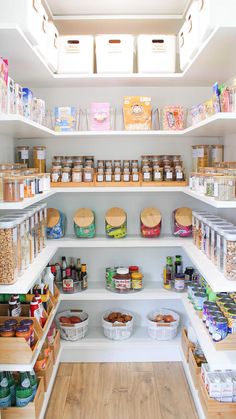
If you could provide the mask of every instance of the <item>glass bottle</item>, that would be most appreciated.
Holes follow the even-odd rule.
[[[1,373],[0,371],[0,408],[4,408],[12,406],[11,405],[11,396],[8,379],[7,378],[6,373],[2,371]]]
[[[82,264],[81,267],[81,276],[80,278],[82,290],[86,290],[88,287],[88,283],[87,278],[88,280],[87,273],[87,268],[86,264]]]
[[[62,279],[66,278],[66,272],[67,266],[66,257],[63,256],[62,259],[61,274],[61,279],[64,280]]]
[[[30,383],[32,390],[32,400],[34,399],[37,389],[38,384],[37,382],[37,378],[34,370],[32,370],[28,373],[29,381],[30,379]]]
[[[27,405],[32,399],[32,395],[33,393],[30,382],[27,372],[20,372],[19,380],[16,389],[16,406],[19,407],[23,407]]]
[[[10,391],[11,399],[11,405],[14,406],[16,402],[16,386],[15,381],[13,377],[12,372],[8,371],[6,373],[6,377],[8,381]]]
[[[182,258],[180,255],[176,255],[175,260],[175,274],[181,274],[183,273],[183,269]]]

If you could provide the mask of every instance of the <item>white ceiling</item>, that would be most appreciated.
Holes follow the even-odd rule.
[[[46,0],[54,16],[55,15],[86,15],[109,14],[143,14],[147,15],[151,14],[162,15],[182,15],[187,7],[189,0]]]

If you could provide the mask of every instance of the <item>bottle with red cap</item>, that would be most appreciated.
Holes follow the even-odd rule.
[[[36,298],[34,296],[33,299],[30,303],[30,317],[35,317],[41,325],[41,314],[39,304]]]
[[[40,321],[40,323],[43,327],[46,321],[46,318],[44,316],[44,310],[42,301],[41,296],[40,294],[36,292],[34,297],[35,299],[38,303],[40,311],[40,317],[41,315]]]

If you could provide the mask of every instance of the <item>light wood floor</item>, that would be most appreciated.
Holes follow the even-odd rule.
[[[75,364],[65,363],[60,365],[45,419],[194,419],[198,418],[181,363],[89,363]]]

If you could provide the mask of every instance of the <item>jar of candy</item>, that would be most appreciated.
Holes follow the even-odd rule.
[[[65,229],[66,219],[65,215],[60,211],[58,209],[52,208],[48,208],[47,213],[47,238],[50,239],[59,239],[65,236]]]
[[[190,208],[182,207],[183,208],[179,208],[174,211],[173,212],[173,233],[175,236],[184,237],[188,237],[192,236],[192,211]]]
[[[80,209],[76,211],[73,218],[74,222],[74,229],[76,237],[81,238],[91,238],[95,237],[95,215],[93,211],[91,209],[87,208],[80,208]]]
[[[155,208],[146,208],[141,212],[140,219],[141,236],[146,237],[152,238],[159,237],[161,232],[161,223],[162,219],[161,214],[159,210]]]
[[[116,238],[121,238],[126,237],[127,233],[127,217],[126,213],[123,209],[115,207],[110,209],[106,212],[105,219],[105,228],[107,237]]]

